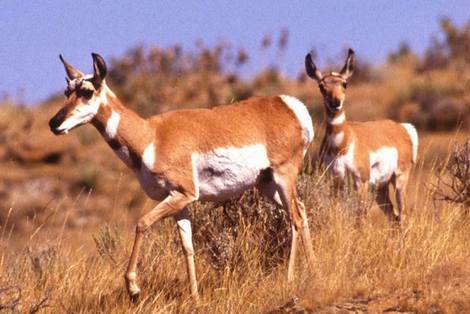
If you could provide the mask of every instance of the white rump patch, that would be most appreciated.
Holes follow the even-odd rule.
[[[418,135],[416,129],[412,124],[408,123],[401,123],[401,124],[405,129],[408,133],[411,139],[412,143],[412,159],[413,163],[415,163],[417,158],[418,148]]]
[[[345,122],[346,119],[344,111],[340,114],[340,115],[333,118],[327,117],[327,120],[328,124],[333,125],[339,125]]]
[[[120,120],[120,114],[114,111],[112,111],[111,115],[108,120],[106,126],[106,134],[109,139],[113,139],[116,135],[117,133]]]
[[[370,171],[369,181],[371,184],[380,185],[388,182],[396,170],[398,162],[398,150],[393,147],[384,147],[369,153]]]
[[[155,146],[153,142],[147,146],[144,151],[142,157],[142,161],[144,166],[149,170],[153,170],[155,163]]]
[[[294,113],[301,126],[303,132],[304,144],[305,142],[304,155],[309,145],[312,141],[314,137],[314,132],[312,120],[310,115],[305,105],[301,101],[296,98],[292,96],[284,95],[279,96],[282,100]]]
[[[193,168],[197,171],[194,176],[196,193],[201,200],[223,200],[238,196],[246,190],[256,185],[261,172],[270,166],[265,145],[258,144],[241,147],[233,147],[217,148],[209,152],[203,153],[192,153]]]

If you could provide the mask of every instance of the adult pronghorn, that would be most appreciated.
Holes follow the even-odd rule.
[[[94,74],[85,75],[69,64],[60,56],[68,76],[65,94],[67,98],[63,107],[50,121],[50,128],[54,134],[65,134],[74,128],[90,122],[94,125],[121,160],[133,171],[147,195],[160,203],[138,221],[131,256],[125,276],[127,289],[131,298],[136,299],[140,292],[137,282],[137,262],[144,232],[153,224],[166,217],[173,216],[177,223],[185,256],[191,292],[194,297],[198,296],[191,228],[187,206],[197,200],[225,200],[239,195],[244,191],[255,186],[264,194],[290,212],[292,220],[292,241],[288,269],[288,280],[292,280],[299,232],[306,250],[309,263],[314,260],[305,208],[297,197],[296,180],[306,151],[314,136],[312,121],[304,105],[297,99],[289,96],[269,97],[254,97],[244,101],[211,109],[178,110],[143,119],[122,104],[105,82],[107,70],[103,57],[92,53]]]
[[[316,80],[323,96],[326,113],[326,130],[320,152],[323,163],[327,165],[337,180],[343,182],[347,173],[351,173],[362,198],[367,195],[369,183],[377,186],[377,202],[390,218],[399,221],[405,206],[405,190],[411,169],[416,160],[418,145],[418,136],[415,127],[408,123],[399,123],[389,120],[383,120],[363,122],[351,122],[347,121],[344,107],[345,95],[348,80],[353,73],[355,60],[353,49],[349,49],[347,60],[340,73],[334,72],[324,75],[318,70],[313,61],[311,54],[307,54],[305,61],[307,75]],[[398,209],[393,207],[390,197],[388,186],[392,183],[395,189]]]

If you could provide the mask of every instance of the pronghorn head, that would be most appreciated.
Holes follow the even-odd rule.
[[[316,80],[324,99],[324,103],[328,112],[333,113],[333,114],[342,110],[347,86],[347,81],[353,73],[355,61],[354,50],[349,49],[346,62],[342,69],[339,73],[333,72],[324,75],[319,71],[314,63],[310,53],[306,55],[305,60],[306,71],[309,77]]]
[[[49,122],[50,130],[57,135],[66,134],[74,128],[90,122],[97,113],[100,106],[106,101],[105,88],[105,79],[107,71],[106,65],[104,59],[96,53],[92,53],[94,74],[86,75],[65,61],[60,54],[60,59],[65,67],[67,86],[64,93],[67,98],[63,106],[54,116]]]

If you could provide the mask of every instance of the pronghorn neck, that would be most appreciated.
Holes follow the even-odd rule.
[[[108,144],[115,152],[127,165],[135,170],[139,170],[142,165],[142,156],[146,148],[154,142],[155,132],[152,132],[147,120],[143,119],[136,113],[130,109],[124,106],[111,90],[104,84],[103,88],[104,100],[92,122],[92,123],[101,134]]]
[[[348,136],[347,131],[346,124],[347,124],[345,111],[342,109],[339,111],[334,113],[327,110],[326,117],[326,123],[325,142],[327,150],[331,153],[337,154],[343,152],[347,149]]]
[[[343,108],[340,111],[333,113],[327,110],[326,116],[327,132],[337,132],[343,129],[346,123],[346,114]]]

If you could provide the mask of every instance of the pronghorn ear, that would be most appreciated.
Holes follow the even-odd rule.
[[[348,52],[348,56],[345,64],[343,68],[340,73],[345,79],[347,79],[352,76],[354,70],[355,62],[355,54],[353,50],[349,48]]]
[[[306,71],[309,77],[318,81],[322,81],[321,80],[323,76],[322,73],[318,70],[312,58],[311,53],[310,53],[306,55],[305,59],[305,63]]]
[[[80,71],[74,67],[64,60],[63,56],[60,53],[59,57],[64,66],[66,72],[69,79],[72,80],[83,76],[84,74]]]
[[[107,73],[107,69],[106,64],[104,60],[100,55],[96,53],[92,53],[93,63],[94,74],[93,79],[93,83],[98,86],[100,86],[102,82],[105,78]]]

